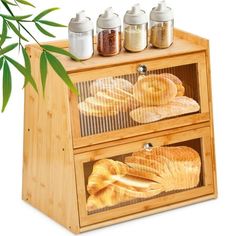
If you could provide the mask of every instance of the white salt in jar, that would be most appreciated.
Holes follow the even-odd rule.
[[[93,41],[93,25],[91,20],[87,17],[86,16],[84,11],[80,11],[76,16],[76,18],[72,18],[69,24],[69,50],[73,55],[77,57],[81,60],[86,60],[92,57],[94,52]]]

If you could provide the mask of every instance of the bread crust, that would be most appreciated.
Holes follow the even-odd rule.
[[[177,88],[177,96],[184,96],[185,92],[185,87],[183,85],[182,81],[176,76],[170,73],[164,73],[160,74],[160,75],[170,80],[176,84]]]
[[[168,79],[164,76],[158,75],[149,75],[139,80],[138,80],[134,86],[133,92],[135,99],[141,103],[142,104],[148,106],[153,106],[166,104],[168,103],[176,97],[177,93],[177,88],[175,83]]]

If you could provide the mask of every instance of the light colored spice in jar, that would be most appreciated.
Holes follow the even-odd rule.
[[[172,21],[168,21],[170,22],[159,22],[151,28],[151,38],[150,43],[151,41],[152,46],[159,48],[166,48],[170,46],[173,42],[173,34]]]
[[[138,25],[134,26],[130,25],[125,28],[125,37],[124,46],[126,50],[133,52],[138,52],[144,50],[147,46],[147,32],[146,28],[141,25],[140,26]]]

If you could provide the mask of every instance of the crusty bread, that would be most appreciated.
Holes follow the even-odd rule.
[[[133,86],[129,81],[122,78],[118,78],[108,77],[106,78],[99,79],[95,81],[94,81],[90,87],[90,91],[91,95],[95,96],[97,93],[98,92],[102,92],[107,91],[107,89],[113,90],[118,88],[132,94],[133,92]]]
[[[133,97],[133,86],[130,82],[123,79],[115,79],[111,77],[106,78],[98,80],[93,83],[90,88],[90,91],[93,96],[92,97],[88,97],[82,102],[78,106],[81,113],[87,116],[103,117],[116,115],[120,112],[125,112],[128,110],[136,108],[139,105]]]
[[[118,110],[117,110],[113,107],[107,107],[103,109],[93,107],[95,106],[91,104],[86,102],[80,102],[78,106],[81,113],[87,116],[93,116],[100,117],[109,116],[113,116],[118,114]]]
[[[197,186],[199,182],[199,178],[201,169],[201,160],[199,154],[193,149],[189,147],[161,147],[155,148],[150,152],[145,151],[145,150],[134,153],[131,157],[126,157],[125,162],[128,165],[133,168],[138,169],[141,171],[146,171],[158,175],[159,181],[166,191],[178,190],[192,188]]]
[[[177,93],[177,88],[175,83],[168,79],[164,76],[158,75],[149,75],[144,78],[138,80],[134,86],[133,93],[135,99],[145,106],[153,106],[166,104],[173,100],[176,97]]]
[[[184,96],[185,92],[185,89],[181,80],[176,76],[172,74],[168,73],[164,73],[160,74],[160,75],[170,80],[176,84],[177,88],[177,96]]]
[[[112,160],[113,159],[104,159],[96,162],[93,166],[93,170],[91,175],[89,176],[88,181],[87,190],[90,194],[94,194],[114,182],[118,180],[117,179],[112,177],[115,176],[121,178],[121,177],[126,175],[127,173],[127,165],[121,162]]]
[[[162,106],[158,106],[157,109],[157,113],[163,117],[164,118],[172,117],[185,114],[196,112],[200,110],[200,106],[199,105],[196,101],[191,98],[184,96],[180,97],[177,97],[172,101],[168,104]]]
[[[102,189],[125,176],[125,177],[129,176],[130,178],[134,177],[135,178],[139,178],[140,180],[152,182],[158,182],[158,177],[152,173],[141,171],[140,170],[131,168],[127,165],[121,162],[112,160],[113,159],[105,159],[97,161],[93,166],[93,169],[91,174],[88,179],[87,191],[91,194],[95,194]]]
[[[94,195],[90,195],[87,201],[87,210],[89,211],[98,209],[106,207],[110,207],[129,200],[140,198],[148,198],[159,194],[163,191],[163,187],[159,184],[155,182],[149,180],[145,180],[137,177],[123,176],[125,177],[118,178],[118,181],[114,182]]]
[[[128,201],[133,199],[133,197],[129,196],[124,192],[117,192],[116,190],[116,186],[114,185],[110,185],[100,191],[96,194],[94,195],[90,195],[87,200],[87,211],[91,211],[103,208],[108,207],[114,206],[122,202]]]
[[[162,117],[159,113],[158,115],[158,109],[159,108],[151,106],[153,107],[140,107],[135,109],[130,112],[130,117],[135,121],[142,124],[147,123],[149,123],[157,121],[162,119]]]
[[[190,98],[183,96],[182,97],[178,97],[174,98],[174,100],[167,104],[158,106],[144,107],[140,107],[135,109],[130,112],[130,117],[135,121],[139,123],[148,123],[175,116],[182,115],[199,111],[200,107],[198,103],[194,100]]]
[[[132,154],[132,156],[127,156],[125,159],[125,163],[109,159],[105,159],[95,162],[92,173],[89,177],[88,180],[87,190],[90,195],[87,200],[87,210],[89,211],[96,210],[101,208],[114,206],[120,203],[134,199],[141,198],[147,198],[155,196],[163,192],[188,189],[196,187],[199,183],[201,167],[201,160],[199,154],[192,148],[184,146],[177,147],[160,147],[154,148],[150,151],[141,150]]]

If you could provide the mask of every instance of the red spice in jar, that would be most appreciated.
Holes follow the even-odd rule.
[[[116,55],[120,52],[121,48],[121,34],[119,31],[112,29],[108,29],[100,32],[98,35],[97,49],[99,54],[103,56],[111,56]]]

